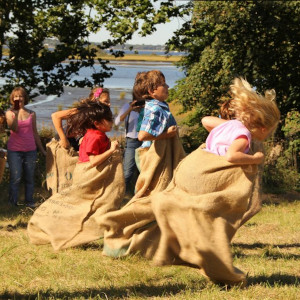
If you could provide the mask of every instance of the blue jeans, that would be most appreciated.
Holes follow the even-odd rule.
[[[125,181],[126,187],[126,191],[128,191],[129,186],[135,172],[138,172],[135,161],[135,149],[141,146],[142,142],[141,142],[137,139],[126,138],[126,144],[125,148],[123,164]]]
[[[26,152],[20,151],[12,151],[8,150],[7,155],[8,162],[10,171],[9,196],[9,200],[11,204],[17,205],[19,192],[19,189],[23,171],[24,171],[25,191],[25,203],[30,205],[34,203],[33,199],[34,185],[34,175],[37,155],[37,151],[30,151]]]

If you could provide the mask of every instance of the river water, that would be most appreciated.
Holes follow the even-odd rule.
[[[111,103],[111,110],[116,115],[124,103],[131,101],[131,92],[137,72],[148,71],[154,69],[158,69],[163,72],[166,78],[166,81],[170,88],[176,84],[176,81],[184,77],[183,73],[171,63],[139,62],[132,62],[120,61],[122,62],[111,63],[110,66],[112,66],[116,69],[113,73],[112,77],[105,80],[104,87],[105,87],[110,89]],[[59,98],[55,95],[45,96],[45,95],[37,97],[34,102],[31,103],[25,106],[35,111],[37,115],[37,123],[39,130],[43,127],[53,127],[51,119],[51,114],[59,109],[67,109],[75,102],[82,98],[87,97],[90,91],[90,88],[76,88],[66,86],[63,93]],[[72,79],[82,79],[91,75],[91,69],[82,69],[79,74]],[[124,130],[120,128],[112,131],[107,135],[112,136],[120,134],[119,130]],[[97,64],[94,68],[101,68]]]

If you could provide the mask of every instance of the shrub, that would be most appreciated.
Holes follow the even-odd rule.
[[[299,164],[300,138],[300,114],[296,111],[292,111],[287,114],[285,121],[285,125],[281,128],[284,133],[284,140],[274,141],[265,143],[267,155],[264,171],[263,180],[264,187],[266,190],[279,191],[298,190],[300,187]]]

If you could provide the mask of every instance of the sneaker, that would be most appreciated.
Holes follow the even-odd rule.
[[[32,208],[36,208],[37,207],[36,203],[26,203],[26,207]]]

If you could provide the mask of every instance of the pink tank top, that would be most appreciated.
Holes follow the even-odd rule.
[[[11,130],[10,133],[10,137],[8,141],[7,148],[8,150],[13,151],[20,151],[25,152],[32,151],[36,150],[36,145],[33,132],[32,119],[32,115],[31,113],[27,120],[18,120],[18,128],[16,132],[15,132]]]
[[[238,120],[231,120],[221,124],[213,129],[209,134],[206,141],[206,150],[210,152],[221,156],[225,156],[226,152],[233,141],[238,138],[244,136],[248,139],[248,147],[243,152],[248,153],[250,147],[251,139],[251,134],[249,130]]]

